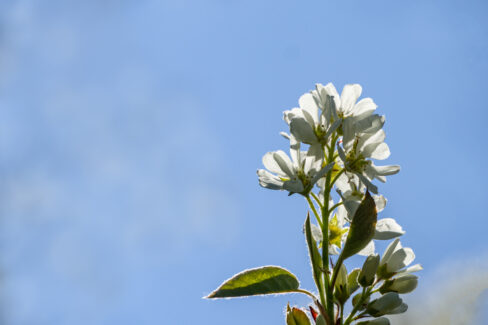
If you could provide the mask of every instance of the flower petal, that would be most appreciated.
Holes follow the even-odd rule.
[[[316,103],[311,93],[307,93],[303,95],[302,95],[299,100],[299,104],[300,108],[307,112],[312,118],[314,123],[313,124],[319,123],[318,122],[318,108]]]
[[[283,181],[282,181],[276,176],[263,169],[261,169],[257,171],[257,172],[259,179],[259,183],[262,187],[275,190],[282,190],[283,188]]]
[[[376,229],[374,239],[381,240],[388,240],[403,235],[405,232],[399,224],[392,218],[379,219],[376,225]]]
[[[307,144],[317,143],[317,139],[315,135],[313,127],[305,118],[299,117],[295,117],[291,119],[290,126],[290,132],[295,136],[297,140]]]
[[[376,195],[372,197],[375,199],[376,208],[378,213],[382,211],[385,207],[387,202],[386,198],[382,195]]]
[[[398,238],[389,244],[384,253],[381,259],[380,264],[380,265],[384,265],[390,258],[394,252],[402,247],[399,239]]]
[[[367,256],[375,254],[375,245],[373,240],[371,240],[362,250],[357,253],[359,255],[363,256]]]
[[[344,86],[341,96],[341,101],[342,105],[341,109],[344,114],[348,115],[353,113],[353,109],[358,98],[360,97],[362,90],[361,86],[358,84],[348,84]]]
[[[273,153],[273,157],[276,162],[281,170],[290,178],[292,178],[295,176],[295,172],[293,168],[292,162],[288,156],[281,150],[279,150]]]
[[[375,171],[377,175],[385,176],[392,175],[393,175],[399,172],[400,170],[400,166],[398,165],[393,165],[377,166],[372,164],[371,166]]]
[[[276,161],[274,157],[274,152],[268,152],[263,156],[262,161],[262,162],[266,169],[267,169],[271,172],[276,174],[280,176],[286,176],[288,175],[284,172]]]
[[[336,162],[333,162],[325,166],[318,172],[313,176],[312,181],[311,179],[312,184],[315,184],[320,178],[324,177],[326,173],[332,169],[335,163]]]
[[[376,147],[369,155],[369,157],[373,159],[382,160],[387,159],[390,155],[390,151],[388,145],[385,143],[383,142],[376,146]]]
[[[387,262],[387,271],[390,272],[395,272],[410,264],[415,258],[415,255],[412,249],[407,247],[408,248],[402,248],[395,251],[391,256]]]
[[[377,106],[373,101],[371,98],[363,98],[355,105],[354,110],[354,115],[357,116],[355,115],[371,114],[376,110]]]
[[[376,114],[364,117],[363,115],[355,118],[355,126],[358,133],[364,133],[373,134],[375,133],[382,128],[385,122],[385,117],[377,114]]]
[[[409,267],[403,270],[399,273],[397,274],[404,274],[411,273],[423,270],[423,268],[420,264],[416,264],[414,265]]]
[[[359,178],[364,184],[372,193],[377,194],[378,192],[378,187],[373,184],[372,184],[370,180],[363,175],[358,173],[357,175]]]

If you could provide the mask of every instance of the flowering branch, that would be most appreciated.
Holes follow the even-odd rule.
[[[330,82],[325,86],[317,84],[315,90],[300,97],[298,107],[284,112],[284,120],[288,125],[290,133],[281,133],[290,143],[290,156],[280,150],[266,153],[263,158],[264,169],[258,170],[259,182],[262,187],[304,196],[317,222],[313,224],[307,214],[304,229],[314,279],[320,299],[312,293],[299,287],[298,278],[282,267],[270,266],[247,270],[236,275],[225,282],[206,298],[217,298],[297,292],[309,295],[319,311],[310,306],[310,317],[301,309],[287,306],[286,325],[318,325],[381,324],[389,324],[389,320],[384,315],[403,313],[409,308],[398,295],[411,292],[417,287],[418,277],[412,273],[423,269],[419,264],[407,267],[416,258],[411,248],[402,248],[398,237],[405,233],[400,225],[392,218],[376,218],[386,205],[386,199],[380,195],[374,181],[386,182],[386,176],[397,174],[401,168],[397,165],[376,166],[372,160],[386,160],[390,154],[383,129],[385,117],[374,113],[377,107],[371,98],[359,99],[362,89],[358,84],[346,85],[340,95]],[[367,256],[362,267],[354,269],[349,273],[344,262],[353,255]],[[381,257],[375,253],[374,240],[390,240],[394,238]],[[353,308],[347,317],[343,316],[346,303],[350,298]],[[366,321],[356,322],[364,318],[370,318]],[[361,293],[353,295],[361,287]]]

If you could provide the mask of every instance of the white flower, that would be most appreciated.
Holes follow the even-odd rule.
[[[319,109],[313,98],[312,94],[308,93],[301,96],[299,100],[299,108],[295,108],[284,112],[284,120],[289,125],[291,134],[295,137],[297,141],[311,145],[309,152],[319,158],[323,158],[323,145],[328,143],[329,136],[339,127],[341,121],[337,120],[334,124],[330,125],[323,113],[319,112]]]
[[[383,255],[380,262],[379,271],[384,276],[388,277],[398,272],[407,273],[413,272],[421,269],[420,265],[414,265],[413,267],[406,269],[402,269],[409,265],[415,259],[415,255],[412,249],[407,247],[407,248],[402,247],[402,246],[398,238],[397,238],[388,246]]]
[[[400,166],[396,165],[376,166],[370,159],[382,160],[387,159],[390,154],[389,146],[384,142],[385,136],[384,131],[380,129],[374,133],[359,133],[351,121],[346,120],[343,125],[343,147],[337,146],[338,152],[346,170],[357,175],[361,182],[363,182],[372,193],[377,193],[377,187],[371,183],[374,178],[386,183],[386,176],[395,174],[399,172]]]
[[[291,143],[290,150],[291,159],[281,150],[266,153],[262,160],[264,165],[269,171],[261,169],[257,171],[260,185],[268,189],[281,190],[287,190],[291,194],[296,193],[307,194],[318,180],[326,174],[333,166],[333,163],[322,168],[322,160],[318,160],[315,156],[311,155],[307,152],[300,151],[300,145],[292,136],[290,139]]]
[[[385,121],[384,116],[373,114],[377,107],[371,98],[364,98],[357,102],[362,92],[362,87],[358,84],[349,84],[344,86],[341,97],[332,83],[328,83],[325,87],[321,84],[316,84],[316,90],[311,91],[317,105],[321,108],[324,115],[327,121],[334,121],[339,119],[343,120],[348,119],[362,132],[369,133],[374,133],[382,127]]]

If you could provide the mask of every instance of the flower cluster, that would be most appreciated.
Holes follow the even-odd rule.
[[[404,266],[409,265],[415,256],[410,248],[403,248],[397,238],[405,233],[401,226],[392,218],[376,219],[376,214],[383,210],[387,201],[385,197],[379,194],[375,180],[386,183],[386,176],[397,174],[401,168],[397,165],[376,165],[376,161],[388,159],[391,151],[385,141],[385,133],[383,129],[385,117],[375,113],[377,106],[371,98],[359,99],[363,90],[359,84],[345,85],[340,96],[332,82],[326,85],[318,84],[314,90],[301,96],[298,102],[298,107],[284,112],[283,118],[287,125],[289,133],[281,133],[290,143],[290,157],[283,151],[267,152],[262,159],[266,169],[258,169],[259,183],[265,188],[301,194],[306,198],[317,220],[318,225],[311,224],[311,232],[315,243],[320,247],[326,247],[321,256],[339,255],[337,264],[341,264],[346,257],[341,255],[348,241],[353,241],[352,237],[359,237],[350,231],[356,215],[361,215],[359,208],[369,192],[374,193],[371,197],[374,202],[375,214],[371,232],[361,243],[360,249],[355,249],[353,253],[368,257],[362,271],[370,280],[362,283],[367,289],[363,298],[373,291],[373,287],[378,286],[378,291],[385,295],[369,303],[357,298],[358,308],[357,312],[363,308],[362,316],[378,317],[387,314],[403,312],[407,309],[397,294],[411,292],[417,286],[417,277],[410,273],[421,269],[420,265],[401,270]],[[374,240],[389,240],[395,239],[388,247],[381,260],[375,252]],[[339,275],[333,275],[329,280],[326,276],[315,279],[320,291],[320,282],[328,282],[329,286],[337,283]],[[394,308],[387,309],[381,307],[385,299],[395,299]],[[329,310],[328,318],[339,317]],[[368,229],[364,228],[359,231],[365,234]],[[343,266],[339,266],[337,273],[341,272]],[[325,289],[325,296],[332,294]],[[383,323],[388,319],[378,318]],[[335,187],[336,194],[331,193]],[[340,323],[347,322],[344,318]],[[353,315],[349,322],[355,319]]]
[[[300,195],[306,198],[310,211],[307,215],[303,229],[307,244],[314,280],[318,294],[300,288],[298,278],[287,270],[277,266],[267,266],[246,270],[230,278],[206,298],[223,298],[282,293],[302,293],[312,298],[313,304],[306,309],[286,306],[286,325],[311,325],[390,324],[389,319],[383,316],[405,312],[408,307],[399,296],[416,289],[418,278],[412,273],[423,269],[419,264],[409,267],[415,257],[412,248],[403,248],[398,238],[406,232],[392,217],[378,218],[378,214],[384,210],[387,200],[378,190],[377,181],[386,182],[386,177],[398,173],[401,168],[397,165],[376,165],[377,161],[387,159],[390,155],[383,128],[386,118],[376,113],[377,106],[371,98],[360,99],[362,88],[357,84],[346,85],[340,96],[333,84],[317,84],[314,90],[301,96],[297,107],[284,112],[283,118],[287,125],[287,132],[280,133],[289,141],[289,155],[281,150],[266,153],[262,160],[265,169],[258,170],[259,183],[262,187]],[[348,272],[345,263],[347,259],[355,255],[366,256],[363,266]],[[376,253],[375,240],[392,240],[382,256]],[[349,315],[345,316],[346,302],[351,299],[352,309]],[[310,215],[315,216],[316,224],[312,223]]]

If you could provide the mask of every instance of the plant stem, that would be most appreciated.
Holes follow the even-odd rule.
[[[297,290],[293,290],[289,292],[300,293],[310,296],[313,299],[314,303],[317,299],[317,297],[312,293],[306,290],[302,289],[295,289]]]
[[[338,207],[342,205],[343,205],[343,201],[340,202],[332,206],[329,210],[329,216],[330,214],[330,213],[336,209]]]
[[[326,304],[326,309],[328,313],[329,319],[334,320],[333,293],[333,287],[331,287],[329,280],[330,280],[329,275],[330,274],[329,267],[329,256],[328,252],[329,242],[329,202],[331,186],[332,170],[327,173],[326,177],[324,193],[324,202],[321,210],[322,218],[322,232],[323,236],[322,251],[322,258],[324,270],[324,282],[325,286],[327,303]],[[337,135],[332,138],[330,147],[327,147],[328,150],[326,158],[326,164],[329,164],[334,161],[335,142],[337,141]]]
[[[334,287],[340,268],[344,260],[342,254],[341,254],[338,259],[334,267],[331,282],[331,287]]]
[[[367,297],[371,294],[371,290],[368,290],[367,292],[366,288],[363,288],[362,294],[360,299],[358,303],[355,305],[353,309],[344,323],[344,325],[348,325],[354,320],[353,318],[355,314],[359,309],[364,302]]]
[[[320,227],[321,229],[322,227],[322,222],[314,204],[310,198],[310,195],[307,195],[305,196],[309,204],[309,205],[313,212]]]
[[[321,203],[319,198],[315,193],[311,192],[310,193],[315,200],[321,209],[323,207],[322,203]]]

